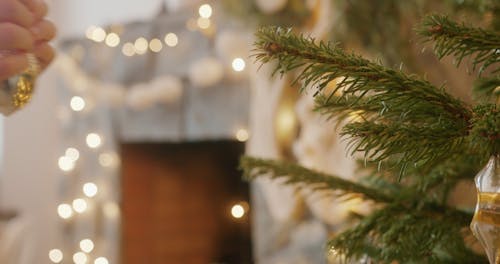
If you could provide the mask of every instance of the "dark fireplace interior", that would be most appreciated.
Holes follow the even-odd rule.
[[[122,173],[122,263],[129,264],[183,263],[188,264],[229,263],[251,263],[251,249],[250,224],[248,211],[249,193],[248,183],[242,180],[241,173],[237,168],[239,157],[244,153],[244,144],[231,141],[218,141],[216,142],[206,142],[171,144],[163,143],[129,143],[121,145]],[[242,218],[235,218],[231,213],[232,206],[241,204],[246,211]]]

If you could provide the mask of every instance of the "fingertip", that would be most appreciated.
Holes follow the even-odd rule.
[[[5,80],[14,76],[20,74],[29,67],[29,63],[27,57],[23,54],[17,54],[15,55],[9,55],[3,56],[3,57],[0,61],[0,80]]]
[[[54,59],[56,55],[54,48],[49,44],[46,42],[40,44],[36,46],[34,53],[38,60],[43,71]]]

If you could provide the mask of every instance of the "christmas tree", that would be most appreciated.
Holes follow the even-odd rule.
[[[249,179],[264,175],[274,178],[283,178],[287,183],[306,185],[320,191],[327,191],[344,199],[360,197],[373,203],[372,212],[366,215],[354,215],[359,221],[349,229],[333,237],[328,244],[328,252],[354,259],[367,257],[376,262],[389,263],[471,263],[500,262],[498,257],[500,205],[494,193],[489,222],[493,227],[493,248],[485,255],[473,248],[477,243],[469,228],[474,215],[471,208],[458,208],[448,203],[450,192],[462,180],[473,181],[474,177],[489,160],[493,160],[493,177],[498,177],[496,161],[500,145],[500,117],[498,110],[500,79],[500,35],[498,31],[476,28],[453,22],[445,16],[432,15],[425,18],[418,29],[419,34],[433,43],[438,57],[454,56],[457,64],[470,63],[472,71],[479,75],[474,89],[476,100],[472,106],[448,94],[443,87],[436,87],[424,78],[386,67],[343,50],[337,44],[319,41],[306,36],[294,34],[292,30],[276,27],[266,27],[257,32],[256,59],[263,63],[276,62],[276,73],[298,72],[296,81],[306,90],[314,90],[316,110],[327,119],[338,123],[342,134],[349,143],[349,153],[363,152],[364,157],[361,161],[362,180],[355,182],[305,168],[292,163],[248,157],[242,158],[241,165]],[[500,185],[499,179],[490,181]]]

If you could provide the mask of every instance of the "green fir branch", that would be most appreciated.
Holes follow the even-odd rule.
[[[500,71],[499,65],[500,61],[500,33],[495,31],[490,31],[478,28],[470,27],[456,23],[450,20],[445,16],[441,15],[430,15],[425,18],[417,32],[428,40],[434,42],[434,49],[439,58],[450,55],[454,56],[458,66],[467,56],[472,58],[473,71],[479,68],[479,73],[482,73],[487,67],[494,66],[493,72]]]
[[[480,99],[496,102],[499,100],[500,94],[500,75],[495,76],[482,78],[477,79],[474,83],[474,94],[476,97],[476,99]]]
[[[269,174],[270,177],[274,179],[281,178],[286,179],[286,184],[306,184],[318,190],[322,190],[339,191],[343,194],[357,194],[365,199],[369,199],[378,202],[388,202],[392,201],[392,198],[383,192],[337,177],[307,169],[298,165],[292,163],[280,161],[267,160],[249,157],[242,157],[240,161],[240,167],[243,169],[245,177],[250,180],[260,176]]]
[[[396,260],[400,263],[487,263],[485,257],[474,254],[465,244],[462,235],[463,226],[456,221],[455,214],[433,214],[426,211],[415,209],[411,211],[406,211],[398,205],[392,205],[378,210],[361,220],[358,224],[329,241],[328,246],[329,252],[344,255],[349,259],[359,259],[366,254],[374,260],[381,263],[392,263]]]
[[[391,69],[364,59],[356,55],[347,53],[333,44],[322,42],[316,43],[314,39],[295,35],[289,30],[271,27],[262,29],[257,33],[256,52],[256,59],[264,64],[275,59],[278,63],[275,72],[283,73],[298,69],[301,71],[296,80],[302,82],[305,87],[316,87],[315,96],[318,110],[330,117],[336,116],[342,119],[354,114],[359,116],[364,122],[355,122],[344,127],[343,134],[353,136],[351,143],[352,151],[362,151],[372,160],[378,161],[396,155],[400,157],[400,164],[403,169],[409,165],[429,166],[445,158],[457,150],[469,132],[470,123],[473,113],[464,103],[448,94],[442,88],[438,89],[428,82],[414,75],[408,75],[399,70]],[[334,89],[329,88],[332,81],[338,82]]]
[[[396,204],[405,208],[401,210],[407,211],[413,208],[419,208],[431,214],[453,214],[456,221],[464,226],[469,224],[472,217],[469,213],[458,210],[439,203],[433,200],[426,199],[422,194],[417,192],[412,188],[408,188],[401,185],[393,191],[375,188],[351,181],[343,179],[337,176],[327,174],[315,171],[290,162],[269,160],[245,156],[240,159],[240,167],[243,171],[246,179],[252,180],[258,177],[268,176],[272,179],[284,179],[286,184],[304,184],[317,190],[325,190],[336,191],[335,195],[355,195],[364,199],[384,204]]]

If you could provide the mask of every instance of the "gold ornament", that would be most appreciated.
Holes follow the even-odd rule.
[[[494,155],[489,161],[485,167],[478,174],[475,179],[478,195],[478,199],[474,216],[471,226],[472,231],[476,237],[481,243],[486,252],[490,263],[493,264],[500,264],[500,175],[499,160],[500,156]]]
[[[12,101],[13,105],[16,109],[20,109],[24,106],[31,100],[37,76],[40,71],[40,67],[38,62],[36,58],[33,54],[27,54],[29,65],[28,69],[18,76],[16,81],[14,82],[15,90],[12,96]]]

